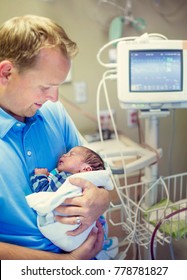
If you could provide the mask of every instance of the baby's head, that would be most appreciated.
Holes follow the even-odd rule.
[[[69,152],[65,154],[59,159],[57,168],[59,172],[65,171],[73,174],[81,172],[93,171],[98,170],[103,170],[105,169],[104,164],[104,162],[98,154],[92,150],[86,147],[81,146],[77,146],[73,148],[69,151]]]

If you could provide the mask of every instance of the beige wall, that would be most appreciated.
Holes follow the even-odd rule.
[[[73,63],[72,74],[72,83],[63,85],[61,89],[61,95],[73,102],[75,102],[73,83],[84,81],[87,85],[87,102],[84,104],[77,104],[80,109],[87,112],[92,116],[96,117],[96,94],[98,84],[105,69],[96,61],[96,55],[98,51],[108,40],[108,27],[111,19],[115,16],[121,15],[119,10],[105,4],[98,6],[98,0],[55,0],[50,2],[39,0],[0,0],[0,23],[13,16],[28,14],[34,14],[51,17],[64,27],[70,37],[78,43],[80,51]],[[140,17],[144,18],[147,24],[146,32],[151,33],[160,33],[165,35],[170,39],[187,39],[186,22],[187,24],[187,5],[182,6],[183,0],[178,1],[172,0],[161,1],[163,4],[162,12],[167,13],[167,17],[165,20],[155,8],[153,0],[133,0],[133,13],[135,17]],[[174,125],[172,116],[160,120],[159,137],[159,146],[163,148],[164,155],[160,163],[160,174],[165,176],[168,172],[169,166],[172,167],[172,173],[182,172],[187,170],[187,152],[186,141],[187,137],[186,133],[187,127],[187,110],[180,109],[175,112]],[[121,109],[118,103],[116,91],[116,82],[109,82],[109,94],[112,107],[117,111],[117,123],[118,129],[123,131],[127,135],[138,142],[138,133],[137,128],[128,128],[126,120],[126,111]],[[96,123],[87,118],[78,111],[66,104],[66,107],[81,132],[88,131],[95,131],[97,127]],[[169,156],[168,156],[172,135],[172,127],[175,128],[174,133],[174,138],[172,150],[172,166],[168,164]],[[139,35],[132,26],[124,28],[124,36],[135,36]],[[101,108],[105,110],[106,106],[104,97],[101,98]],[[126,1],[120,0],[117,3],[123,3]]]

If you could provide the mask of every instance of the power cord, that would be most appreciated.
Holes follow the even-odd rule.
[[[175,215],[185,211],[187,211],[187,207],[181,209],[179,209],[171,213],[164,218],[159,221],[160,222],[156,224],[158,225],[156,225],[151,237],[150,247],[151,259],[154,260],[155,260],[154,251],[154,240],[157,232],[163,223],[168,219],[174,216]]]

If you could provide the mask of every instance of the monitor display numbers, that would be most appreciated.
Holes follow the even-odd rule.
[[[173,92],[182,91],[183,87],[182,84],[182,64],[183,66],[182,57],[182,50],[130,50],[129,61],[129,92]]]

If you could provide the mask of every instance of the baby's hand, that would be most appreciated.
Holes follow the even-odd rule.
[[[35,170],[35,175],[39,175],[42,174],[48,176],[49,173],[47,168],[35,168],[34,172]]]

